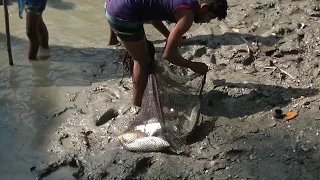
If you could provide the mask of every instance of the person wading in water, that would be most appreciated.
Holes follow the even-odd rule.
[[[26,13],[26,33],[28,37],[29,41],[28,54],[28,59],[31,60],[38,60],[38,57],[42,58],[46,58],[50,56],[50,52],[48,43],[49,39],[48,31],[42,17],[42,14],[46,8],[47,0],[25,0],[25,8],[24,6]],[[38,52],[39,50],[39,56],[37,56]]]

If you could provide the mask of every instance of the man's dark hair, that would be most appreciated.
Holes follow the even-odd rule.
[[[228,5],[227,0],[207,0],[208,10],[212,12],[216,17],[217,15],[217,19],[220,20],[225,19],[227,15],[227,13]]]

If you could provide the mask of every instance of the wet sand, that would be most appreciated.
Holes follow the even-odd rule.
[[[13,54],[15,66],[8,66],[6,50],[4,25],[0,29],[0,108],[0,132],[2,136],[0,143],[0,160],[5,165],[0,168],[1,179],[33,179],[51,164],[62,165],[59,170],[50,174],[44,179],[71,179],[75,177],[83,179],[239,179],[316,179],[320,177],[318,160],[320,155],[318,142],[319,128],[319,91],[320,83],[319,70],[320,44],[319,19],[320,15],[318,2],[308,1],[282,1],[257,3],[257,1],[231,1],[226,23],[214,21],[201,27],[193,25],[181,50],[186,58],[207,63],[213,70],[208,73],[202,112],[204,120],[189,143],[189,154],[184,156],[164,153],[133,153],[122,150],[114,137],[125,128],[128,118],[133,116],[130,103],[131,89],[130,79],[126,76],[124,86],[118,86],[122,73],[122,66],[119,62],[123,54],[122,47],[108,46],[108,27],[104,15],[103,2],[92,1],[50,1],[44,16],[49,31],[52,56],[48,61],[31,62],[26,59],[27,39],[25,33],[25,19],[19,20],[16,3],[9,7]],[[95,126],[95,120],[110,108],[116,108],[120,114],[117,118],[99,127]],[[275,108],[280,108],[285,112],[292,110],[298,112],[298,116],[289,122],[272,118]],[[146,24],[148,39],[154,43],[160,53],[165,42],[151,26]],[[247,45],[240,35],[250,43],[254,50],[254,54],[238,53],[238,49],[247,49]],[[0,17],[0,21],[4,23],[4,18]],[[230,28],[236,28],[237,33]]]

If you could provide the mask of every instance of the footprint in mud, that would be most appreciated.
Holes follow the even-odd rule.
[[[96,123],[96,126],[100,126],[106,123],[110,120],[117,117],[118,115],[118,111],[116,111],[116,110],[112,108],[108,110],[96,121],[95,125]]]
[[[244,152],[243,150],[233,149],[231,150],[230,150],[222,154],[222,156],[223,158],[233,160],[231,159],[237,158]]]
[[[71,136],[70,138],[69,134],[62,134],[59,139],[59,141],[60,145],[61,145],[66,148],[69,149],[73,148],[74,147],[72,143],[71,142]]]
[[[206,162],[204,168],[207,170],[212,169],[210,170],[215,171],[227,168],[230,164],[234,162],[238,159],[239,159],[239,156],[244,153],[244,150],[233,149],[226,152],[223,152],[213,157],[213,160]]]
[[[61,144],[62,142],[62,146],[68,149],[70,149],[74,147],[74,146],[71,142],[71,138],[69,137],[62,139]]]

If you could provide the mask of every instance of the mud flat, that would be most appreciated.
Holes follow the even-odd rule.
[[[170,153],[133,153],[122,149],[115,137],[126,128],[129,119],[134,116],[130,101],[131,87],[130,78],[124,78],[124,85],[119,85],[119,79],[94,83],[84,91],[78,92],[67,108],[73,113],[56,131],[56,138],[47,150],[58,155],[60,160],[49,162],[39,162],[31,169],[38,178],[51,177],[63,170],[70,173],[66,178],[85,179],[245,179],[316,179],[320,178],[319,150],[320,116],[319,105],[320,69],[320,20],[319,1],[269,1],[261,2],[251,1],[229,1],[230,9],[226,23],[214,21],[201,27],[193,26],[187,37],[181,50],[187,59],[206,62],[212,70],[208,73],[202,109],[203,121],[188,143],[188,151],[181,156]],[[299,115],[288,121],[274,117],[275,109],[280,109],[285,113],[292,111]],[[109,109],[113,109],[117,112],[112,112],[102,124],[96,121]],[[164,44],[162,40],[149,36],[160,52]],[[78,97],[85,99],[85,103],[76,101]],[[171,74],[181,72],[173,67]],[[96,77],[105,72],[98,70]]]

